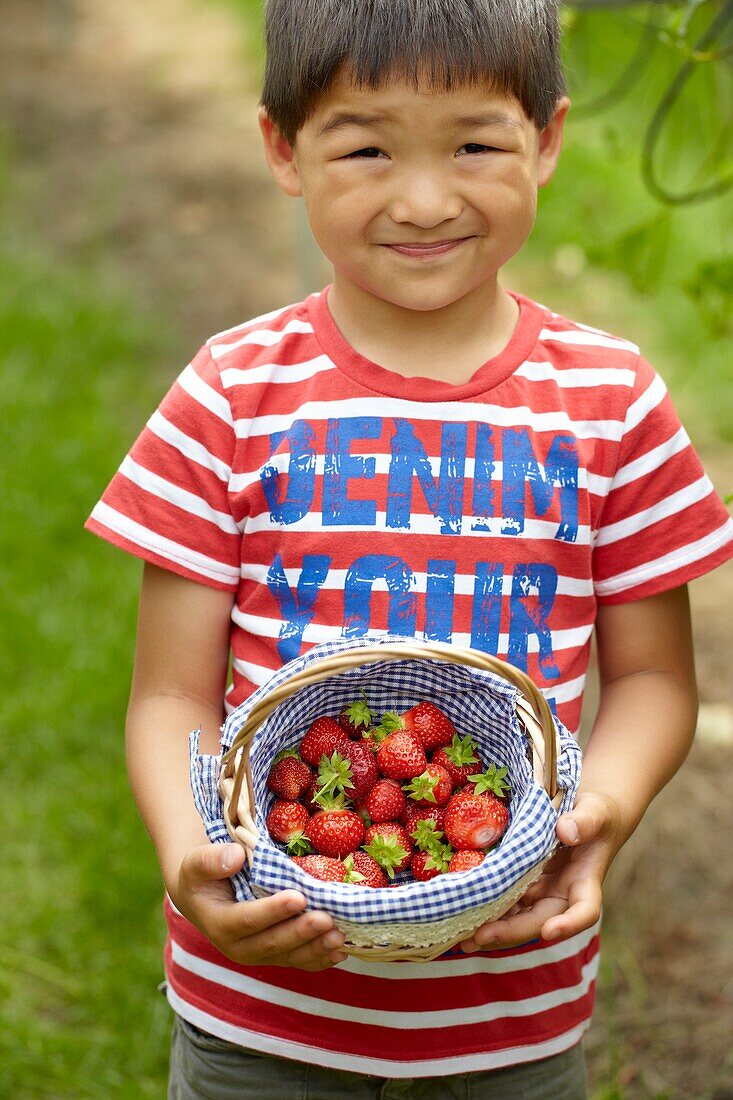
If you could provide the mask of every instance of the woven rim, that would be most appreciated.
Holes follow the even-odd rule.
[[[436,660],[492,672],[516,687],[520,693],[516,701],[517,716],[530,744],[535,778],[557,809],[562,797],[557,785],[557,763],[560,750],[559,737],[549,705],[546,699],[526,674],[495,656],[472,649],[429,643],[419,645],[403,643],[358,648],[313,661],[311,665],[297,673],[267,695],[253,708],[222,760],[221,786],[224,806],[224,817],[229,833],[244,845],[250,862],[259,834],[254,818],[255,801],[249,764],[249,750],[256,732],[280,703],[301,689],[329,678],[338,672],[383,660]]]

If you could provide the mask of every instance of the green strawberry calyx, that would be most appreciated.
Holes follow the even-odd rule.
[[[447,872],[450,861],[454,853],[452,846],[446,843],[438,843],[433,847],[425,850],[429,851],[428,859],[424,862],[425,869],[431,869],[436,868],[443,873]]]
[[[287,843],[286,848],[289,855],[294,856],[304,856],[312,851],[310,842],[303,831],[300,830],[292,834]]]
[[[463,737],[457,734],[455,734],[451,743],[445,750],[446,755],[456,767],[461,767],[478,762],[478,757],[476,756],[477,742],[470,734]]]
[[[438,830],[436,827],[434,818],[427,818],[419,821],[411,835],[415,842],[418,849],[425,851],[431,850],[440,844],[444,836],[443,832]]]
[[[405,861],[409,853],[402,845],[396,836],[385,836],[380,834],[374,837],[368,845],[364,846],[364,850],[375,860],[386,873],[390,879],[394,878],[395,868]]]
[[[490,792],[499,798],[504,798],[510,789],[510,784],[505,780],[509,770],[505,767],[498,767],[493,763],[485,772],[469,776],[468,781],[475,785],[475,793],[479,795]]]
[[[351,763],[335,750],[330,758],[325,754],[321,757],[316,783],[317,789],[312,800],[322,805],[324,798],[329,798],[337,793],[345,794],[347,789],[353,788]]]
[[[354,884],[365,881],[365,876],[354,867],[353,858],[353,853],[349,853],[342,862],[346,868],[346,874],[343,880],[345,882]]]
[[[300,759],[299,753],[297,748],[291,748],[279,751],[274,759],[273,764],[275,764],[286,758],[291,758]]]
[[[362,689],[362,699],[354,701],[345,707],[344,711],[348,719],[355,728],[362,726],[369,728],[372,722],[372,714],[367,701],[366,694]]]
[[[332,791],[324,792],[319,792],[314,795],[312,801],[318,804],[321,811],[334,811],[346,809],[348,805],[346,795],[342,792],[336,793]]]
[[[372,729],[372,734],[378,743],[386,738],[390,734],[405,728],[401,716],[396,712],[386,712],[382,717],[380,724]]]
[[[434,791],[436,786],[440,780],[440,776],[432,775],[429,772],[425,771],[412,779],[409,784],[404,785],[403,789],[410,798],[417,800],[425,800],[432,803],[436,803],[436,799]]]

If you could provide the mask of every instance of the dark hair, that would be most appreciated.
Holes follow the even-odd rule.
[[[425,79],[433,89],[447,91],[462,85],[488,81],[498,92],[516,96],[530,120],[541,130],[550,121],[556,104],[565,91],[560,52],[560,35],[557,0],[267,0],[265,15],[266,66],[261,104],[291,145],[342,65],[348,64],[356,86],[378,87],[388,76],[406,76],[416,84]]]

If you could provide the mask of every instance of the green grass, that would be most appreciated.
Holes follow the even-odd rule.
[[[0,1094],[13,1098],[163,1096],[169,1012],[154,988],[161,979],[161,887],[154,854],[133,807],[125,776],[122,723],[129,679],[139,565],[82,530],[83,520],[165,386],[161,370],[166,340],[123,299],[99,290],[93,271],[59,270],[45,257],[25,251],[0,251],[0,332],[5,474],[0,533],[0,578],[4,597],[1,648],[4,722],[4,792],[0,812],[5,855],[0,867],[4,919],[0,928],[0,1063],[3,1067]]]

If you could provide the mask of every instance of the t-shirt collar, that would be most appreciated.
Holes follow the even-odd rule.
[[[519,317],[512,338],[500,353],[483,363],[466,382],[456,385],[448,382],[420,376],[405,377],[381,366],[358,353],[347,341],[336,324],[328,304],[329,285],[321,291],[310,296],[307,302],[309,316],[316,338],[324,352],[341,372],[365,389],[386,396],[414,400],[417,392],[421,401],[459,400],[490,391],[508,379],[529,356],[536,344],[544,321],[545,309],[525,296],[508,290],[519,306]]]

